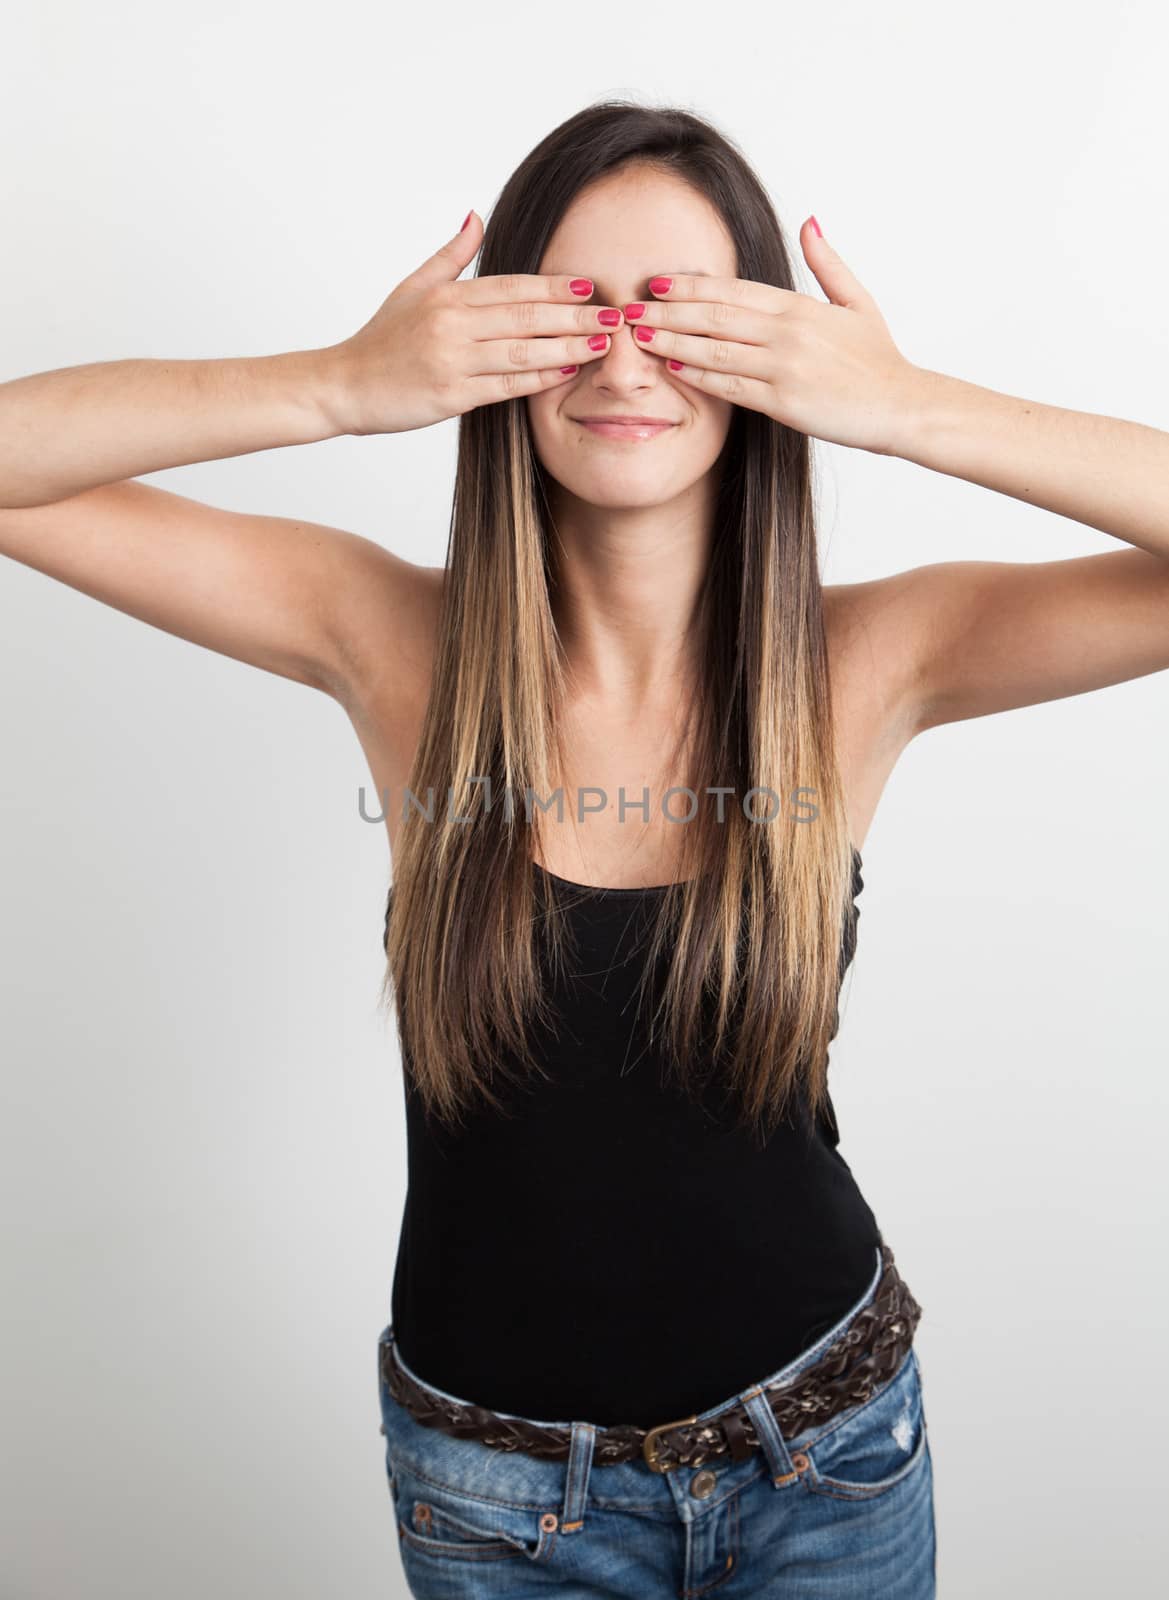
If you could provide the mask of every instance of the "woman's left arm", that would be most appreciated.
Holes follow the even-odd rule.
[[[1169,560],[1169,434],[1143,424],[1021,399],[932,371],[914,369],[916,376],[899,402],[887,453],[997,491],[1073,519]]]
[[[1047,562],[959,561],[932,563],[881,581],[898,590],[892,612],[901,611],[915,646],[909,676],[907,714],[914,733],[936,725],[1093,690],[1169,668],[1169,434],[1136,422],[1070,410],[1015,397],[917,368],[904,389],[887,453],[1042,507],[1121,539],[1135,548]]]
[[[651,303],[626,309],[627,319],[653,328],[644,348],[664,358],[676,381],[761,412],[814,438],[903,459],[969,481],[1084,523],[1133,547],[1086,557],[1037,562],[982,560],[942,561],[839,588],[851,614],[860,615],[907,739],[928,727],[1089,691],[1169,668],[1169,435],[1149,426],[1020,399],[913,365],[897,348],[874,300],[809,218],[799,233],[804,256],[828,301],[753,281],[688,274],[650,280]]]

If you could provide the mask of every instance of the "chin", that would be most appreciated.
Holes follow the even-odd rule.
[[[660,483],[615,482],[610,477],[603,482],[568,484],[569,491],[584,503],[609,511],[640,510],[662,505],[673,499],[676,491]]]

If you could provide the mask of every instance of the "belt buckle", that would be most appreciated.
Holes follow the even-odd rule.
[[[693,1423],[697,1420],[697,1414],[658,1425],[646,1431],[642,1446],[643,1456],[650,1469],[661,1474],[667,1473],[673,1464],[665,1465],[661,1464],[657,1454],[657,1436],[672,1429]]]

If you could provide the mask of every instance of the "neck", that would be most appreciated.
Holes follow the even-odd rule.
[[[713,491],[700,483],[668,505],[614,510],[563,496],[553,511],[552,609],[575,691],[591,699],[619,698],[628,710],[688,678],[696,663],[700,608],[705,589],[713,537]]]

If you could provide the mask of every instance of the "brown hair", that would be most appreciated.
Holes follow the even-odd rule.
[[[661,896],[648,972],[670,950],[660,1009],[666,1058],[681,1085],[696,1087],[695,1060],[715,1054],[744,1120],[764,1133],[785,1113],[794,1090],[805,1089],[813,1116],[825,1102],[828,1045],[836,1026],[843,934],[853,918],[851,845],[836,759],[814,517],[809,438],[753,410],[735,406],[724,450],[709,568],[696,623],[702,677],[689,717],[689,760],[713,783],[735,788],[718,823],[707,806],[683,831],[686,877]],[[547,883],[532,869],[533,841],[522,798],[529,789],[546,801],[565,766],[558,715],[566,668],[551,609],[555,554],[542,466],[534,451],[525,401],[519,398],[474,408],[461,417],[446,574],[430,697],[408,788],[421,801],[434,794],[434,821],[414,810],[404,817],[396,854],[382,998],[396,1000],[404,1060],[427,1109],[454,1123],[478,1094],[499,1108],[491,1077],[535,1070],[526,1021],[548,1015],[533,935],[543,924],[558,951],[566,934]],[[678,176],[713,203],[733,240],[740,278],[796,288],[780,225],[764,188],[737,147],[709,122],[687,110],[610,99],[584,108],[547,135],[510,176],[486,225],[477,274],[535,273],[561,216],[586,184],[635,163]],[[773,791],[785,807],[797,789],[815,796],[811,823],[744,814],[743,797],[756,788]],[[714,1005],[714,1033],[707,1037],[704,1005]]]

